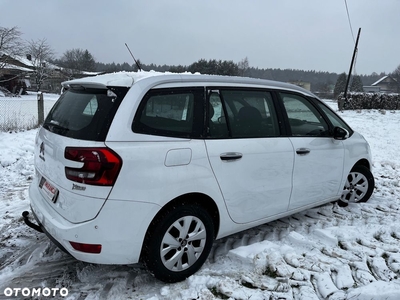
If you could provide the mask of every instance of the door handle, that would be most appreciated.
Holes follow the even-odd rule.
[[[228,153],[223,153],[220,155],[220,159],[223,161],[228,161],[241,159],[243,155],[242,153],[234,152],[226,152]]]
[[[305,155],[309,154],[311,150],[308,148],[298,148],[297,150],[296,148],[296,153],[299,155]]]

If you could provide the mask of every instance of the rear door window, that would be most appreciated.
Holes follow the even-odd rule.
[[[211,91],[209,101],[210,114],[209,119],[209,138],[228,138],[226,137],[239,138],[275,137],[280,135],[277,117],[274,106],[272,97],[270,91],[246,89],[235,89],[229,90],[222,89]]]

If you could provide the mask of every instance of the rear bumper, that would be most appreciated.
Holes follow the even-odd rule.
[[[35,214],[33,212],[33,215],[35,219],[38,224],[35,224],[30,221],[28,215],[29,217],[29,213],[28,211],[24,211],[22,214],[24,221],[26,224],[28,226],[38,231],[38,232],[45,233],[50,240],[59,248],[64,252],[70,255],[70,253],[55,239],[50,235],[38,220]]]
[[[34,181],[31,185],[29,191],[31,202],[31,209],[40,229],[61,249],[79,260],[92,263],[107,264],[130,264],[139,262],[142,245],[148,226],[160,208],[156,205],[142,202],[110,200],[106,201],[102,209],[94,219],[85,222],[77,223],[72,223],[66,220],[51,207],[52,203],[48,202],[43,198]],[[100,253],[95,254],[78,251],[71,246],[70,242],[89,244],[100,244],[102,248]]]

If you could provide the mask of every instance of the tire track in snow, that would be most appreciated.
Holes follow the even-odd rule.
[[[376,204],[366,203],[343,208],[333,204],[329,204],[300,213],[260,227],[268,227],[266,231],[270,241],[280,241],[282,232],[287,232],[293,244],[300,245],[313,244],[314,251],[318,251],[318,255],[285,256],[277,259],[267,254],[264,272],[258,280],[253,279],[242,282],[247,285],[265,290],[264,277],[286,279],[289,283],[290,289],[284,299],[323,299],[328,297],[337,298],[344,298],[349,289],[360,287],[375,281],[390,281],[398,279],[400,272],[400,241],[397,229],[381,229],[390,228],[391,220],[400,218],[399,206],[392,203],[388,205],[381,203]],[[354,226],[367,225],[372,218],[373,223],[382,227],[367,237],[338,239],[337,245],[332,247],[320,246],[304,238],[303,234],[307,235],[322,229],[337,226]],[[218,261],[218,255],[229,252],[228,245],[242,245],[245,236],[236,235],[230,238],[229,243],[221,242],[213,253],[213,261]],[[278,281],[268,287],[270,292],[276,291]],[[257,233],[258,242],[262,241],[262,233]],[[252,240],[248,236],[246,231],[246,240]],[[298,295],[307,295],[302,298]],[[237,241],[231,241],[236,237]]]

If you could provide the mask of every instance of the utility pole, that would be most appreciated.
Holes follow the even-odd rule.
[[[44,103],[43,94],[40,90],[37,94],[37,98],[38,116],[38,126],[42,125],[44,122]]]
[[[344,101],[348,102],[347,101],[347,92],[351,76],[352,70],[354,63],[355,57],[358,50],[357,48],[361,30],[361,28],[359,28],[357,37],[354,49],[351,63],[348,76],[344,93]],[[339,105],[339,110],[342,111],[343,109],[343,104],[344,106],[343,100],[340,100]]]

